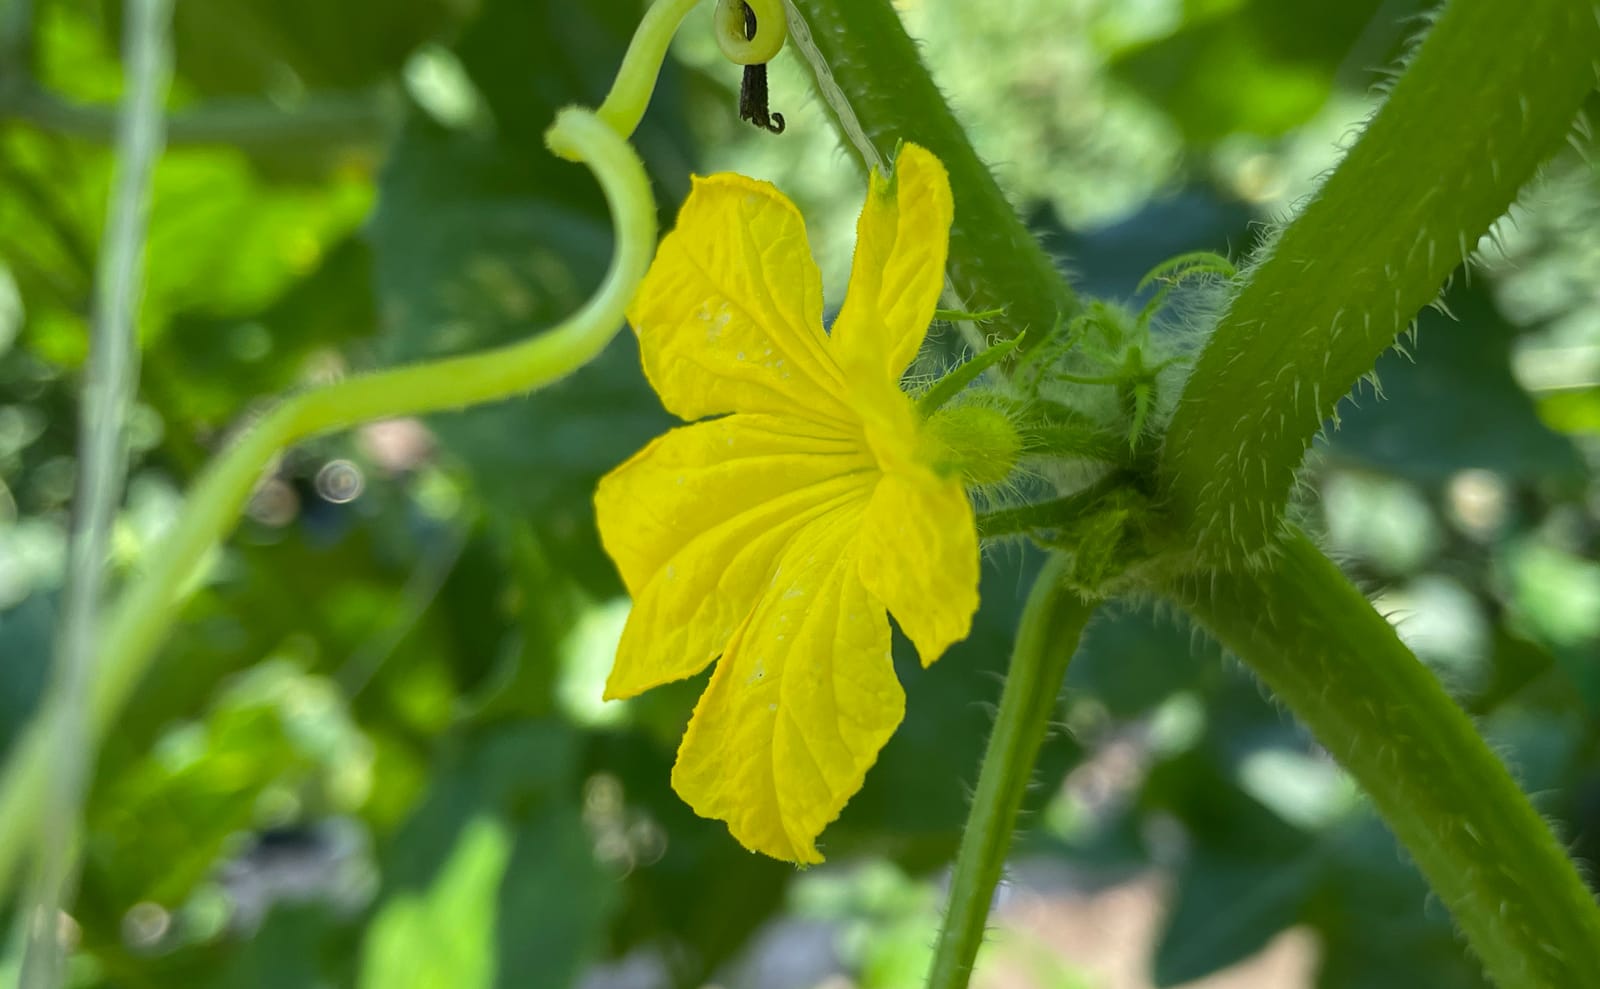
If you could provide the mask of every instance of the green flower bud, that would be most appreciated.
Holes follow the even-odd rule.
[[[981,486],[999,484],[1007,479],[1019,460],[1022,448],[1022,440],[1014,424],[1003,411],[983,404],[970,403],[939,408],[925,423],[924,441],[932,446],[929,459],[943,470],[960,476],[966,484]]]

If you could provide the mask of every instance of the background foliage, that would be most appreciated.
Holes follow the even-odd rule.
[[[593,480],[667,426],[625,333],[598,363],[538,396],[420,422],[389,422],[303,446],[278,464],[102,755],[90,807],[74,976],[80,986],[812,986],[835,974],[867,988],[918,984],[937,917],[939,872],[953,853],[1033,554],[1011,545],[990,553],[975,634],[928,672],[905,656],[908,718],[824,845],[830,864],[807,874],[748,854],[669,792],[668,767],[698,683],[603,707],[597,697],[627,602],[594,534]],[[640,11],[634,2],[185,0],[177,5],[173,145],[157,172],[134,472],[115,538],[121,567],[153,551],[189,477],[266,395],[313,379],[522,336],[570,311],[600,278],[611,242],[603,203],[584,170],[545,154],[539,136],[558,106],[601,97]],[[1303,478],[1305,514],[1506,755],[1581,861],[1600,856],[1600,487],[1600,169],[1575,152],[1558,160],[1421,325],[1415,344],[1378,368],[1385,397],[1357,393]],[[1031,223],[1091,295],[1124,296],[1156,261],[1201,247],[1239,255],[1329,168],[1417,25],[1413,1],[1028,0],[1003,6],[924,0],[902,11],[977,144]],[[1293,926],[1314,933],[1317,987],[1477,986],[1480,978],[1416,874],[1346,780],[1220,651],[1171,621],[1134,607],[1100,617],[1073,665],[1014,872],[1023,907],[1156,882],[1169,906],[1149,949],[1147,983],[1178,986],[1243,960]],[[36,0],[0,49],[0,745],[12,741],[44,683],[74,473],[75,397],[105,192],[120,10],[113,0]],[[841,296],[861,184],[788,54],[773,65],[774,105],[789,121],[782,138],[737,123],[737,70],[718,60],[698,10],[636,138],[669,217],[695,172],[731,168],[774,180],[805,207],[833,303]],[[1124,986],[1080,964],[1018,909],[981,973],[995,985]]]

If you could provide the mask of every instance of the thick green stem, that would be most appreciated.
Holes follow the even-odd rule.
[[[818,92],[833,113],[846,143],[866,167],[885,167],[899,141],[911,141],[932,150],[948,168],[956,205],[947,272],[963,309],[1004,311],[994,325],[1009,337],[1031,330],[1026,347],[1042,339],[1058,321],[1069,317],[1079,308],[1074,293],[1019,218],[978,156],[920,60],[915,47],[888,0],[791,0],[790,43],[806,60],[816,80]]]
[[[1600,910],[1558,841],[1463,712],[1448,697],[1433,674],[1403,645],[1390,625],[1303,535],[1293,534],[1262,573],[1218,575],[1173,592],[1227,647],[1234,651],[1305,724],[1365,790],[1453,916],[1494,981],[1503,989],[1578,989],[1600,986]]]
[[[1048,561],[1035,581],[1021,618],[995,726],[984,757],[970,815],[962,839],[952,881],[950,899],[928,982],[928,989],[965,989],[982,940],[993,894],[998,882],[1034,764],[1052,717],[1062,680],[1094,606],[1064,585],[1065,558],[1057,554]]]
[[[1196,364],[1172,423],[1159,465],[1170,507],[1191,530],[1202,558],[1216,565],[1236,565],[1264,548],[1275,537],[1294,476],[1308,445],[1341,400],[1426,304],[1566,134],[1595,81],[1600,41],[1600,5],[1590,0],[1453,0],[1439,17],[1377,115],[1310,204],[1262,253]]]

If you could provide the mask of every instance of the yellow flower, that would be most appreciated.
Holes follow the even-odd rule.
[[[968,632],[978,600],[979,553],[972,508],[959,479],[935,471],[915,407],[897,383],[921,346],[942,289],[953,201],[944,167],[928,150],[905,144],[891,181],[874,172],[862,214],[848,295],[829,335],[822,327],[822,290],[799,210],[771,185],[728,173],[697,179],[629,311],[647,376],[669,411],[690,422],[653,442],[602,480],[595,499],[600,533],[634,601],[606,688],[607,699],[630,697],[659,684],[690,677],[721,657],[683,738],[672,778],[675,790],[700,815],[726,821],[733,836],[750,849],[801,864],[821,861],[814,839],[837,816],[904,715],[904,695],[892,668],[887,608],[928,665]]]

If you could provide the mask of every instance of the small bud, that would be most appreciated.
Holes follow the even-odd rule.
[[[940,408],[926,421],[924,440],[933,446],[931,460],[943,470],[959,475],[966,483],[978,486],[999,484],[1007,480],[1018,461],[1022,448],[1021,438],[1015,426],[1003,411],[983,404],[968,403]]]

